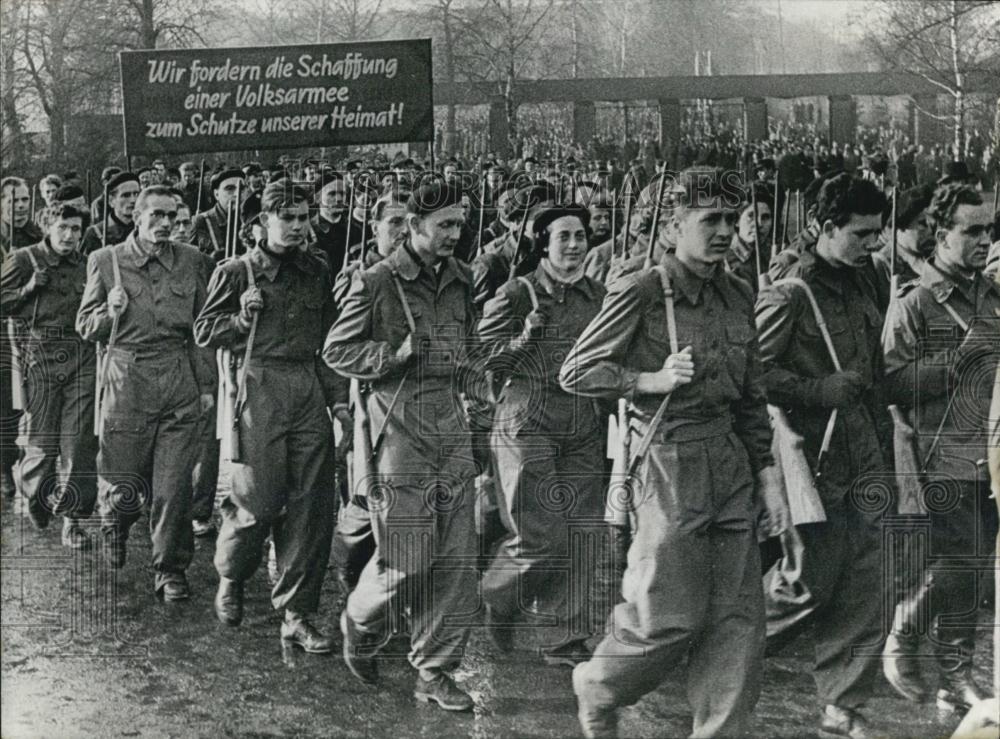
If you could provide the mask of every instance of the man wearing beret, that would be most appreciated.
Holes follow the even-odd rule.
[[[417,189],[407,201],[409,239],[390,256],[366,270],[356,272],[339,317],[327,336],[323,358],[337,373],[371,384],[366,400],[373,435],[384,429],[384,438],[374,438],[376,480],[358,481],[354,492],[367,492],[378,551],[366,566],[341,615],[345,660],[354,675],[368,684],[379,681],[375,654],[388,640],[402,610],[408,608],[411,638],[409,660],[418,673],[413,695],[421,701],[435,701],[445,710],[470,711],[474,702],[448,675],[459,665],[469,633],[467,613],[476,599],[474,500],[472,483],[476,472],[459,396],[474,375],[466,369],[475,325],[471,271],[453,257],[464,219],[460,191],[444,184],[426,184]]]
[[[314,245],[325,254],[333,276],[335,279],[344,266],[347,249],[362,242],[362,222],[349,216],[349,187],[341,174],[333,171],[325,171],[319,177],[315,184],[316,215],[313,221],[313,230],[316,240]]]
[[[226,245],[230,237],[227,227],[229,221],[231,208],[238,208],[237,194],[244,181],[244,175],[241,169],[228,168],[219,172],[211,178],[211,187],[216,204],[209,210],[197,214],[194,219],[196,245],[203,253],[208,254],[217,262],[222,260],[226,253]],[[237,251],[242,250],[238,242]]]
[[[81,243],[81,253],[87,256],[103,246],[111,246],[124,242],[134,229],[133,216],[136,200],[140,190],[139,178],[131,172],[120,172],[107,182],[108,210],[106,223],[99,222],[103,214],[99,214],[94,222],[87,230]]]
[[[177,213],[177,198],[169,188],[155,185],[143,191],[135,202],[136,230],[121,244],[96,250],[88,259],[86,284],[76,319],[76,330],[86,340],[104,343],[108,348],[103,362],[98,464],[98,502],[106,557],[115,569],[124,566],[128,533],[148,504],[156,591],[167,601],[188,599],[189,591],[185,573],[194,552],[191,520],[192,472],[199,441],[197,429],[200,414],[213,407],[216,388],[215,359],[193,345],[193,322],[205,300],[209,263],[196,248],[170,240]]]
[[[531,247],[533,219],[544,209],[553,206],[558,198],[555,188],[547,184],[525,186],[514,194],[509,202],[507,220],[511,227],[503,237],[486,245],[471,264],[474,283],[474,299],[477,310],[481,310],[486,301],[493,297],[499,287],[509,279],[512,262],[516,262],[515,277],[532,273],[538,264],[538,258]],[[519,234],[526,212],[527,218],[523,234]]]
[[[304,247],[308,232],[308,192],[286,180],[267,185],[262,198],[262,223],[267,236],[247,254],[219,265],[212,276],[208,297],[195,323],[195,339],[201,347],[228,348],[242,360],[237,415],[241,458],[232,465],[232,492],[221,502],[222,524],[216,546],[215,565],[221,579],[214,604],[218,620],[235,627],[243,620],[243,586],[259,565],[266,536],[273,535],[279,575],[271,594],[273,608],[285,611],[280,638],[311,653],[329,653],[332,641],[313,626],[329,557],[334,521],[335,497],[330,424],[326,409],[346,401],[346,383],[320,362],[318,355],[335,310],[330,274],[322,258]]]

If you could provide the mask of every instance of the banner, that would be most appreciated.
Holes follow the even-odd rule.
[[[399,41],[236,48],[134,51],[120,53],[126,153],[151,155],[219,151],[330,146],[356,144],[428,141],[433,138],[433,111],[431,43],[429,39]]]

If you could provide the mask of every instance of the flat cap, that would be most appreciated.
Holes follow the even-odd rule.
[[[225,180],[232,178],[236,178],[243,180],[245,176],[242,170],[235,168],[226,168],[214,175],[211,179],[211,188],[214,190],[220,187]]]

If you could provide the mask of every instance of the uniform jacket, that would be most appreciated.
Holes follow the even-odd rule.
[[[31,245],[40,241],[44,235],[41,229],[29,219],[22,226],[11,229],[10,225],[4,222],[0,222],[0,245],[4,258],[12,250]]]
[[[885,362],[891,400],[908,409],[917,435],[920,462],[928,461],[927,470],[963,480],[974,480],[986,473],[979,463],[987,457],[987,414],[993,390],[992,383],[1000,349],[1000,318],[1000,285],[981,275],[970,281],[939,266],[930,259],[918,281],[903,286],[898,303],[891,313],[884,341]],[[956,366],[955,353],[964,338],[964,331],[945,309],[947,303],[976,333],[978,350],[975,356]],[[940,440],[932,456],[931,445],[944,417]],[[955,399],[946,417],[945,411],[953,395]]]
[[[263,295],[264,308],[259,314],[252,352],[252,361],[281,361],[314,364],[319,375],[327,404],[331,407],[347,399],[347,386],[318,359],[324,338],[335,317],[335,308],[329,270],[324,260],[307,251],[296,251],[289,261],[283,262],[270,255],[258,246],[242,257],[221,262],[213,273],[204,305],[194,323],[194,338],[200,347],[228,348],[241,357],[245,355],[248,332],[237,320],[240,310],[240,297],[249,287],[245,265],[250,264],[257,287]]]
[[[520,341],[525,317],[533,310],[530,293],[520,279],[506,282],[485,305],[483,316],[478,325],[478,335],[484,346],[485,368],[502,375],[507,382],[499,397],[506,407],[502,417],[513,419],[518,425],[530,424],[549,430],[557,429],[567,432],[578,426],[579,413],[593,413],[590,403],[579,403],[578,398],[565,392],[559,384],[558,378],[563,359],[599,310],[606,291],[602,284],[586,276],[571,284],[555,281],[540,264],[533,273],[525,278],[533,287],[545,324],[542,336],[525,343]]]
[[[688,270],[674,255],[667,255],[663,261],[672,282],[679,347],[692,346],[695,365],[694,381],[677,389],[671,396],[669,408],[656,433],[667,438],[683,438],[708,425],[730,423],[743,443],[754,471],[771,465],[771,432],[760,374],[756,336],[753,324],[753,299],[749,287],[720,267],[705,282]],[[598,315],[586,328],[562,366],[559,383],[569,392],[607,399],[626,398],[644,423],[648,423],[663,398],[656,396],[634,394],[639,373],[661,370],[670,351],[663,290],[657,269],[628,274],[613,283]]]
[[[86,260],[76,250],[65,256],[59,256],[45,239],[37,244],[14,251],[4,262],[0,276],[0,304],[3,314],[17,320],[21,329],[20,333],[29,352],[55,352],[66,347],[66,341],[75,344],[75,352],[84,352],[83,357],[88,361],[93,359],[93,347],[87,342],[81,341],[75,330],[75,318],[86,283]],[[49,274],[49,284],[29,294],[25,294],[23,288],[31,278],[35,270],[31,257],[41,270]]]
[[[843,371],[857,371],[863,379],[866,390],[857,405],[839,411],[837,424],[825,462],[819,492],[825,503],[842,500],[860,474],[883,469],[882,445],[889,445],[891,425],[887,415],[882,383],[883,371],[880,348],[882,320],[874,271],[871,267],[836,269],[808,249],[782,269],[772,270],[772,278],[799,277],[810,286],[826,323]],[[771,285],[761,291],[757,301],[756,319],[768,401],[784,409],[794,430],[803,436],[807,460],[814,467],[831,410],[819,405],[817,391],[820,381],[836,372],[804,290],[794,285]],[[779,256],[787,260],[793,253],[787,250]]]
[[[474,300],[477,310],[482,311],[484,305],[510,277],[510,267],[513,259],[518,258],[515,276],[531,275],[539,263],[538,257],[532,253],[532,247],[529,239],[523,237],[519,250],[516,244],[516,232],[509,232],[501,238],[486,245],[482,251],[473,261],[471,266],[474,288]]]
[[[86,341],[107,342],[110,337],[113,320],[107,309],[107,295],[115,283],[111,250],[117,254],[123,288],[129,296],[128,306],[119,320],[116,346],[142,355],[182,349],[188,352],[201,394],[214,393],[216,381],[215,362],[211,352],[196,348],[193,339],[193,323],[205,301],[210,265],[195,247],[170,241],[157,256],[140,246],[133,232],[122,244],[99,249],[88,257],[86,285],[76,319],[76,330]]]
[[[106,226],[96,222],[89,227],[84,235],[80,248],[82,255],[87,256],[101,248],[104,241],[104,232],[106,227],[107,233],[106,246],[112,246],[124,242],[134,230],[134,223],[126,223],[118,219],[113,212],[109,210]]]

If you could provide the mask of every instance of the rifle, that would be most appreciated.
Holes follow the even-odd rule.
[[[512,281],[515,277],[518,264],[518,260],[521,250],[521,242],[523,239],[526,226],[531,207],[529,201],[526,205],[518,231],[515,247],[514,254],[512,255],[508,278]]]
[[[622,248],[620,255],[620,260],[624,261],[628,259],[629,242],[631,226],[632,206],[632,200],[631,195],[634,194],[633,187],[634,178],[630,179],[627,178],[625,184],[625,203],[623,233]]]
[[[370,208],[368,200],[368,190],[364,190],[365,206],[363,210],[362,221],[361,241],[359,255],[359,263],[363,269],[364,260],[368,237],[367,232]]]
[[[253,315],[250,329],[247,339],[244,355],[237,382],[235,394],[231,388],[227,397],[227,403],[232,396],[232,414],[230,431],[228,442],[229,458],[235,462],[242,462],[241,450],[240,419],[246,403],[247,391],[247,376],[252,355],[252,350],[259,319],[259,311],[255,311]],[[248,287],[252,289],[256,287],[253,271],[249,259],[243,259],[246,268]]]
[[[791,191],[786,187],[785,194],[785,199],[783,211],[782,226],[782,245],[787,244],[787,238],[788,222],[790,214],[791,198]]]
[[[476,245],[476,256],[482,253],[484,244],[482,243],[485,211],[486,211],[486,177],[482,175],[481,182],[481,192]],[[398,189],[397,191],[397,200],[398,198]]]
[[[351,399],[355,406],[354,415],[354,433],[351,469],[351,492],[358,497],[366,497],[370,486],[375,485],[376,461],[389,421],[410,373],[408,368],[396,388],[388,406],[382,422],[373,439],[371,435],[370,419],[368,415],[359,381],[351,379]],[[397,272],[393,271],[392,276],[406,319],[412,341],[415,339],[416,328],[414,319]],[[365,487],[360,486],[365,479],[370,481]]]
[[[658,231],[662,202],[666,181],[666,173],[660,176],[660,182],[657,191],[657,197],[653,213],[653,221],[651,225],[650,242],[648,246],[643,268],[645,271],[652,267],[654,253]]]
[[[353,215],[355,191],[355,179],[352,178],[350,193],[345,221],[346,225],[345,230],[344,254],[342,270],[346,270],[349,264],[350,244],[350,234]]]
[[[611,201],[612,205],[611,212],[611,239],[612,257],[614,254],[616,235],[616,218],[618,206],[617,197],[617,190],[612,188],[611,195]]]
[[[103,368],[106,358],[102,350],[101,345],[98,341],[96,348],[95,396],[94,423],[94,435],[99,437],[101,428],[101,402],[103,390],[104,373]],[[102,202],[101,249],[105,248],[107,244],[108,193],[108,184],[104,181],[103,188]]]
[[[774,203],[772,223],[772,250],[773,254],[777,254],[781,249],[778,239],[778,230],[779,198],[780,194],[779,181],[779,176],[776,170],[775,174],[774,191]]]
[[[200,162],[198,185],[197,200],[195,207],[196,211],[200,211],[202,208],[203,189],[205,173],[205,160],[203,157]]]
[[[110,362],[110,352],[114,349],[117,339],[119,324],[120,314],[116,314],[113,318],[109,341],[104,353],[103,360],[99,363],[97,375],[100,391],[106,386],[108,366]],[[102,408],[102,396],[98,395],[95,400],[95,435],[100,436],[103,429]],[[122,284],[117,254],[112,247],[111,255],[114,281],[114,287],[120,288]]]

